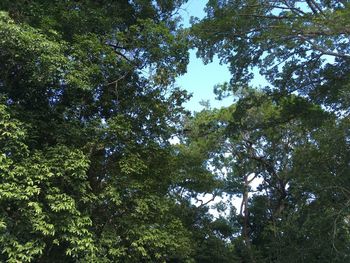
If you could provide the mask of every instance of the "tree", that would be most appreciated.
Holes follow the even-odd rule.
[[[184,1],[26,1],[0,1],[0,14],[0,91],[1,98],[0,115],[0,157],[1,185],[0,190],[1,218],[0,261],[15,262],[190,262],[193,258],[193,236],[185,220],[175,213],[180,203],[171,195],[177,187],[193,175],[191,169],[181,165],[179,151],[169,144],[170,137],[177,131],[177,124],[186,113],[181,105],[188,97],[187,93],[173,86],[175,76],[185,72],[188,59],[186,33],[178,27],[176,11]],[[201,173],[207,173],[200,160],[193,163]],[[197,191],[194,187],[186,185],[186,191]]]
[[[216,175],[220,175],[222,183],[218,191],[234,198],[241,197],[241,205],[236,210],[234,208],[226,219],[228,225],[232,226],[230,241],[237,257],[244,262],[297,262],[306,261],[315,262],[319,260],[337,262],[345,261],[349,251],[349,239],[347,218],[349,185],[345,174],[348,170],[348,144],[344,141],[348,134],[344,129],[347,124],[338,121],[335,115],[325,111],[319,106],[311,104],[304,99],[293,95],[282,99],[278,105],[262,92],[253,91],[246,97],[242,97],[237,104],[220,110],[204,111],[197,114],[191,122],[191,141],[197,147],[209,152],[207,159]],[[232,203],[230,197],[227,202]]]
[[[349,150],[348,134],[349,56],[349,4],[345,1],[213,1],[207,3],[207,16],[201,20],[194,20],[192,28],[193,45],[198,48],[198,55],[208,62],[216,55],[225,63],[229,65],[232,75],[230,82],[217,86],[215,91],[219,97],[233,95],[236,102],[229,109],[222,109],[219,115],[207,122],[214,123],[218,126],[217,141],[226,142],[210,150],[217,158],[214,167],[227,171],[227,185],[224,191],[242,197],[241,213],[237,214],[233,211],[230,220],[240,227],[233,242],[237,253],[244,262],[345,262],[349,253],[349,240],[347,215],[350,185],[345,174],[349,167],[347,154]],[[251,88],[251,81],[257,68],[270,84],[265,87]],[[257,181],[257,189],[251,189],[252,179]]]
[[[252,69],[259,69],[259,73],[269,81],[271,85],[266,90],[282,92],[288,94],[297,92],[317,103],[329,106],[335,111],[343,110],[347,112],[349,107],[348,95],[350,49],[347,38],[349,34],[349,2],[341,1],[232,1],[210,0],[206,9],[207,15],[203,20],[193,24],[194,44],[198,49],[198,53],[206,62],[211,60],[216,53],[221,61],[230,65],[232,76],[230,84],[223,87],[225,91],[246,86],[254,76]]]

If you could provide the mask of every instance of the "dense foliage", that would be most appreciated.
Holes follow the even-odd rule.
[[[230,82],[215,86],[215,91],[219,98],[232,95],[235,101],[231,107],[215,110],[207,109],[197,114],[189,124],[192,143],[210,146],[212,155],[209,160],[213,168],[223,175],[225,186],[220,190],[230,196],[232,202],[236,196],[242,197],[239,211],[232,210],[227,220],[236,228],[236,233],[230,237],[239,262],[348,262],[350,255],[350,226],[349,222],[350,202],[350,128],[349,124],[350,30],[350,3],[346,1],[234,1],[209,0],[207,7],[207,16],[201,21],[194,21],[192,32],[199,56],[209,62],[216,54],[222,62],[228,64],[232,74]],[[269,85],[251,88],[251,79],[266,79]],[[208,135],[215,144],[207,145]]]
[[[209,0],[206,8],[207,16],[201,20],[194,19],[190,30],[181,29],[178,12],[185,0],[107,0],[95,1],[1,0],[0,5],[0,153],[0,262],[7,262],[228,262],[348,262],[350,255],[350,42],[350,2],[342,1]],[[197,47],[199,56],[207,63],[216,55],[231,69],[231,81],[215,87],[217,97],[232,96],[234,103],[228,108],[212,109],[208,106],[192,116],[181,105],[191,96],[174,85],[176,77],[186,72],[189,47]],[[251,81],[258,70],[269,84],[265,87],[252,87]],[[215,216],[208,211],[214,198],[222,196],[221,202],[215,204]],[[235,208],[234,202],[238,197],[241,204]],[[170,144],[174,137],[179,140],[178,144]]]
[[[0,117],[0,187],[1,219],[0,262],[191,262],[196,255],[196,245],[206,234],[201,233],[202,224],[210,225],[212,221],[194,213],[205,214],[205,210],[195,212],[192,204],[176,192],[181,188],[190,191],[210,191],[211,176],[198,157],[188,158],[191,167],[180,164],[179,150],[172,147],[168,141],[176,132],[179,121],[184,113],[181,103],[189,96],[172,85],[176,76],[185,72],[188,59],[188,41],[183,31],[178,29],[176,13],[183,1],[0,1],[0,92],[1,98]],[[193,180],[200,180],[202,174],[209,183],[206,189],[197,189],[185,183],[191,175],[191,169],[196,169]],[[187,211],[182,217],[177,211]]]

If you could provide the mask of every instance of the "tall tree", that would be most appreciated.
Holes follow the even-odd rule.
[[[0,260],[11,262],[189,262],[193,257],[193,238],[189,225],[177,214],[179,203],[172,196],[176,188],[191,177],[191,168],[181,165],[179,151],[170,146],[169,139],[176,132],[177,124],[184,113],[181,104],[189,97],[185,92],[173,87],[175,77],[185,72],[188,59],[186,34],[178,28],[177,10],[184,1],[180,0],[168,1],[49,1],[41,0],[21,1],[1,1],[0,6],[0,84],[1,105],[0,110],[0,181],[1,225]],[[191,164],[196,165],[201,173],[207,173],[200,159]],[[186,191],[203,191],[187,184]]]
[[[296,92],[307,96],[315,102],[324,104],[336,111],[342,110],[348,113],[349,105],[348,94],[350,49],[348,39],[350,32],[349,18],[350,10],[348,1],[263,1],[257,0],[241,1],[209,0],[206,9],[207,15],[204,19],[193,25],[193,29],[195,45],[198,49],[198,55],[203,57],[205,61],[210,61],[216,53],[222,62],[228,64],[232,73],[232,78],[230,84],[225,86],[223,91],[233,88],[235,90],[246,85],[254,76],[252,69],[258,69],[260,74],[268,80],[270,84],[267,90],[277,90],[286,93]]]
[[[325,111],[320,107],[294,95],[282,98],[278,105],[266,94],[256,91],[240,99],[238,103],[230,107],[219,110],[205,111],[198,113],[188,125],[191,144],[207,152],[207,158],[212,170],[223,182],[216,187],[220,193],[230,197],[226,206],[230,207],[239,197],[241,204],[235,209],[231,209],[230,215],[226,219],[226,223],[232,230],[228,236],[237,256],[244,262],[311,262],[324,261],[341,262],[345,261],[349,252],[350,239],[347,220],[349,205],[349,184],[346,174],[349,169],[348,157],[349,145],[345,140],[349,137],[346,120],[339,121],[334,114]]]
[[[232,75],[230,82],[217,86],[215,91],[220,97],[234,94],[236,103],[216,116],[216,133],[224,143],[210,150],[218,157],[214,166],[227,171],[227,186],[225,191],[242,197],[241,213],[232,212],[231,220],[241,228],[233,242],[243,262],[345,262],[349,254],[349,226],[347,218],[350,186],[346,174],[349,170],[348,154],[349,150],[349,67],[350,63],[349,18],[350,7],[348,1],[229,1],[213,0],[208,2],[206,9],[207,15],[204,19],[192,21],[193,45],[198,48],[198,55],[208,62],[216,55],[225,63],[229,65]],[[257,90],[250,87],[257,70],[267,80],[268,85]],[[257,187],[252,188],[252,180],[256,180]],[[212,118],[206,123],[214,123]]]

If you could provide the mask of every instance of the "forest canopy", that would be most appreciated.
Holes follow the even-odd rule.
[[[198,262],[202,263],[221,262],[348,262],[350,254],[350,1],[314,0],[307,1],[271,0],[208,0],[205,18],[192,20],[191,28],[182,28],[179,12],[187,0],[109,0],[93,1],[1,0],[0,8],[0,262]],[[231,70],[231,80],[215,86],[213,97],[232,97],[232,106],[213,109],[207,104],[202,111],[191,114],[182,104],[190,99],[190,94],[176,85],[176,77],[186,73],[190,48],[196,48],[198,56],[207,64],[216,56]],[[257,73],[268,81],[266,86],[254,86],[252,81]],[[240,206],[233,205],[238,197]]]

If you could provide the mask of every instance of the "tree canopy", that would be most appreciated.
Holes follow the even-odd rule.
[[[182,29],[179,11],[186,0],[111,0],[92,1],[2,0],[0,6],[0,149],[0,262],[201,262],[348,262],[350,255],[350,42],[350,3],[346,1],[330,1],[208,0],[204,19],[193,19],[191,28]],[[186,72],[189,48],[197,48],[197,54],[208,64],[216,55],[232,72],[231,80],[215,87],[217,97],[231,96],[233,103],[228,107],[213,110],[208,104],[202,111],[191,114],[182,106],[191,96],[175,84],[176,77]],[[266,79],[268,86],[254,85],[252,79],[258,75]],[[174,136],[180,143],[171,143]]]
[[[228,64],[232,74],[230,82],[215,86],[215,91],[219,98],[233,96],[234,104],[229,108],[196,114],[191,125],[198,125],[218,138],[214,140],[221,143],[212,147],[212,163],[216,169],[225,171],[223,192],[231,196],[242,196],[240,211],[232,211],[230,220],[239,227],[232,241],[242,262],[344,262],[349,260],[349,195],[350,185],[348,180],[349,168],[349,106],[348,102],[350,53],[349,36],[349,1],[208,1],[205,19],[193,21],[192,32],[193,43],[198,49],[198,55],[208,62],[217,54],[222,63]],[[257,75],[266,79],[269,85],[252,87],[252,80]],[[200,140],[206,132],[202,130],[200,134],[192,133],[193,141]],[[203,113],[211,117],[203,118]]]

